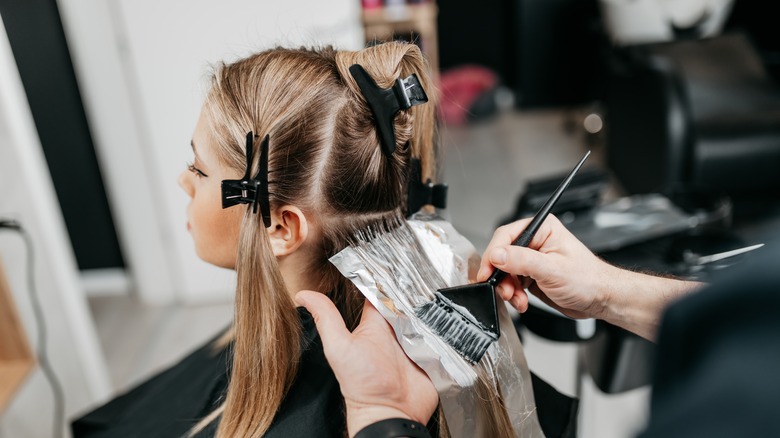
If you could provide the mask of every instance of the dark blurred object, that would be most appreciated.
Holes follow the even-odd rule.
[[[476,65],[465,65],[443,71],[440,78],[441,98],[439,108],[439,115],[442,122],[449,125],[459,125],[469,121],[484,119],[496,113],[497,109],[495,94],[499,85],[499,79],[495,72],[487,68]]]
[[[531,304],[530,304],[526,312],[522,313],[515,321],[515,326],[519,334],[522,327],[526,327],[533,333],[546,339],[558,342],[578,342],[584,340],[577,334],[576,320],[566,317],[561,314],[556,314]]]
[[[687,188],[677,187],[676,189],[668,191],[666,194],[669,199],[684,212],[696,220],[696,230],[726,230],[731,227],[734,209],[732,199],[723,193],[710,193],[697,191]]]
[[[575,215],[568,221],[566,215],[562,218],[568,229],[584,244],[592,251],[599,253],[623,248],[630,245],[680,233],[697,226],[697,220],[681,210],[662,194],[646,194],[624,197],[597,207],[581,214]]]
[[[465,65],[479,65],[496,73],[504,82],[513,80],[515,60],[512,55],[515,42],[511,38],[511,30],[514,25],[511,12],[513,0],[484,0],[478,3],[470,0],[446,0],[437,2],[438,12],[437,20],[440,68],[443,71]]]
[[[602,321],[598,321],[596,335],[585,344],[582,352],[585,369],[591,377],[596,386],[604,393],[613,394],[624,392],[649,384],[655,353],[655,347],[653,343],[632,333]]]
[[[120,268],[125,266],[106,193],[89,126],[67,44],[56,0],[38,0],[22,1],[0,0],[0,11],[39,137],[78,265],[81,270]]]
[[[780,184],[780,89],[771,80],[747,38],[741,34],[729,34],[709,39],[677,42],[627,48],[616,61],[605,103],[608,117],[608,163],[629,193],[661,192],[680,187],[691,188],[704,193],[726,193],[733,195],[749,192],[777,190]]]
[[[597,0],[514,0],[513,5],[514,20],[511,32],[515,51],[509,55],[516,60],[514,84],[517,105],[522,108],[529,108],[576,105],[591,102],[601,95],[605,69],[603,50],[608,44],[604,35]]]
[[[539,423],[546,438],[575,438],[577,429],[577,417],[579,409],[579,399],[570,397],[559,392],[549,384],[531,372],[531,376],[534,398],[536,404]]]
[[[608,186],[609,178],[608,174],[605,170],[593,167],[582,168],[573,179],[570,185],[553,208],[551,212],[556,215],[560,215],[566,212],[580,211],[592,208],[600,204],[603,194]],[[537,212],[565,178],[566,174],[530,181],[526,185],[525,190],[517,202],[514,212],[500,221],[500,226],[509,223],[521,218],[532,216]]]
[[[745,33],[749,37],[769,74],[775,83],[780,85],[780,28],[777,23],[777,3],[764,0],[736,0],[730,17],[726,25],[726,29],[738,30]]]
[[[438,21],[440,65],[443,70],[465,64],[479,64],[496,72],[505,84],[513,90],[516,97],[515,102],[519,107],[526,108],[575,105],[591,102],[601,94],[605,68],[603,49],[608,46],[601,27],[601,19],[596,0],[484,0],[477,3],[465,0],[438,1]]]
[[[639,241],[633,244],[607,250],[595,251],[600,257],[613,264],[629,268],[694,280],[705,281],[716,271],[739,263],[743,257],[738,254],[718,260],[708,260],[708,256],[739,249],[758,243],[749,238],[742,238],[739,232],[732,227],[733,217],[733,209],[731,199],[725,196],[709,195],[691,191],[676,191],[670,195],[670,199],[688,219],[689,224],[687,228],[676,233],[670,233],[651,240]]]
[[[684,212],[666,197],[659,194],[638,195],[620,198],[605,204],[601,201],[609,183],[609,175],[605,170],[591,167],[584,169],[575,178],[553,211],[571,232],[590,249],[595,252],[614,250],[636,243],[674,234],[696,227],[699,223],[699,218]],[[535,214],[550,195],[567,175],[559,175],[552,177],[528,182],[525,191],[519,199],[514,212],[500,221],[502,225]]]
[[[680,265],[680,258],[672,254],[686,251],[701,256],[737,249],[748,244],[735,237],[732,227],[734,208],[731,198],[723,194],[715,194],[680,188],[669,192],[667,196],[655,193],[622,197],[608,202],[602,200],[609,183],[609,173],[597,167],[589,167],[581,170],[551,212],[557,215],[570,231],[592,251],[617,264],[630,267],[636,267],[663,274],[686,276],[691,267]],[[564,179],[564,174],[527,182],[525,191],[520,195],[513,213],[503,218],[498,225],[504,225],[519,219],[532,216]],[[780,210],[774,208],[774,216],[780,217]],[[759,220],[755,213],[752,220]],[[742,229],[746,223],[739,223]]]

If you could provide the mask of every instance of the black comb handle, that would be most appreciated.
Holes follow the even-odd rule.
[[[589,150],[579,162],[535,215],[529,224],[514,241],[512,245],[524,247],[528,246],[546,218],[574,177],[591,153]],[[494,286],[501,282],[506,277],[507,273],[497,268],[486,282]]]

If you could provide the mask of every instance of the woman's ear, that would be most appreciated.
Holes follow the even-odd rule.
[[[309,225],[307,219],[301,210],[295,206],[285,205],[272,212],[272,222],[268,232],[273,253],[277,257],[288,255],[296,251],[305,241],[308,236],[309,230]]]

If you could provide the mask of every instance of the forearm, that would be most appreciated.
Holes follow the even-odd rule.
[[[678,298],[700,288],[704,284],[698,282],[686,281],[634,272],[610,266],[608,276],[610,280],[604,282],[604,288],[602,292],[600,318],[612,324],[630,331],[651,341],[655,340],[663,311],[672,302]]]

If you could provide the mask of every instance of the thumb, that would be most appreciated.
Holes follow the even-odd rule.
[[[546,277],[549,270],[549,266],[546,262],[546,255],[535,250],[517,246],[511,245],[504,247],[495,247],[488,255],[490,263],[497,268],[510,274],[530,277],[538,280]]]
[[[297,293],[295,297],[296,302],[306,308],[312,315],[318,332],[323,343],[324,350],[327,351],[337,347],[340,343],[349,338],[350,333],[345,324],[341,315],[333,303],[328,297],[321,293],[313,291],[304,290]]]
[[[368,299],[365,299],[363,309],[360,325],[367,324],[376,324],[380,321],[387,323],[385,319],[381,314],[373,305]]]

